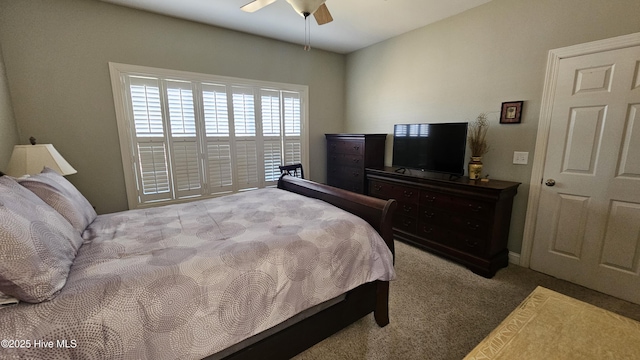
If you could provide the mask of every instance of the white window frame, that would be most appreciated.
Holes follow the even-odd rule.
[[[303,167],[308,168],[309,157],[308,144],[308,86],[304,85],[270,82],[165,69],[109,62],[110,75],[114,100],[127,197],[129,209],[142,208],[214,197],[229,193],[243,191],[251,189],[241,189],[236,185],[237,173],[236,167],[232,168],[234,182],[229,191],[221,193],[206,194],[176,199],[158,201],[140,202],[138,179],[136,167],[137,161],[133,147],[137,144],[135,138],[135,128],[131,117],[132,111],[129,96],[130,89],[128,81],[129,76],[138,76],[192,82],[194,89],[201,90],[201,83],[223,84],[232,87],[244,87],[253,88],[256,99],[260,96],[262,89],[277,90],[287,92],[300,93],[300,122],[301,127],[300,138]],[[264,182],[264,168],[258,165],[258,180],[257,188],[273,186],[273,182]],[[261,109],[257,100],[255,110],[256,131],[262,131],[261,114]],[[262,135],[255,144],[258,148],[258,156],[264,158],[262,146]],[[200,99],[194,99],[196,112],[201,112],[203,108]],[[231,150],[235,149],[235,136],[230,136]],[[202,166],[202,171],[206,171],[206,166]],[[234,126],[231,120],[229,126]],[[281,130],[284,135],[284,125]],[[205,124],[195,125],[204,127]],[[229,103],[233,99],[227,99]]]

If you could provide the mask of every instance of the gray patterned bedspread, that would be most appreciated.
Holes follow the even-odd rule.
[[[390,252],[379,235],[363,220],[324,202],[277,189],[262,189],[218,198],[156,208],[136,210],[99,216],[83,233],[85,242],[78,252],[65,286],[53,300],[37,304],[21,304],[0,310],[0,339],[30,340],[30,348],[12,349],[0,348],[0,358],[167,359],[196,359],[215,353],[279,323],[304,310],[367,282],[393,279],[395,275]]]

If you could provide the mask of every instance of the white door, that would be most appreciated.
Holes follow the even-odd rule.
[[[557,68],[557,79],[552,99],[548,138],[531,252],[530,265],[533,269],[624,299],[640,304],[640,45],[620,49],[561,59]]]

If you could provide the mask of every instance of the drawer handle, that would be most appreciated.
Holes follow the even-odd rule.
[[[382,188],[382,186],[380,185],[375,185],[373,186],[376,191],[380,191]]]
[[[359,177],[360,174],[356,172],[352,173],[354,177]]]
[[[411,212],[412,210],[412,206],[408,206],[404,205],[403,207],[403,211],[406,212]]]
[[[413,194],[413,192],[411,191],[406,191],[405,189],[404,194],[404,196],[408,198],[412,196]]]
[[[435,196],[428,196],[427,194],[426,199],[426,201],[429,202],[433,202],[437,199],[436,198]]]
[[[482,206],[478,205],[478,206],[473,205],[475,204],[469,204],[468,206],[470,210],[471,211],[476,212],[480,212],[482,210]]]
[[[478,242],[474,240],[466,239],[465,238],[465,242],[467,246],[472,247],[472,248],[477,246],[478,244]]]
[[[424,214],[426,218],[432,219],[435,215],[435,213],[427,211],[425,211]]]
[[[404,226],[407,227],[405,226],[410,226],[412,223],[412,221],[407,219],[405,219],[402,221]]]
[[[428,227],[428,228],[425,226],[423,226],[423,232],[427,234],[429,234],[433,232],[433,228],[432,227]]]
[[[354,151],[355,150],[359,150],[359,146],[355,145],[357,146],[353,146]]]
[[[481,226],[478,224],[472,224],[471,222],[467,222],[467,227],[472,230],[476,230]]]
[[[359,163],[359,160],[361,159],[353,159],[354,164],[355,163]]]

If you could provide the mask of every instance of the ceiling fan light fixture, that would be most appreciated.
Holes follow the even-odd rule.
[[[321,5],[325,3],[326,0],[287,0],[297,13],[304,17],[305,17],[305,13],[308,14],[312,14],[316,12]]]

